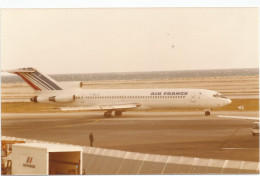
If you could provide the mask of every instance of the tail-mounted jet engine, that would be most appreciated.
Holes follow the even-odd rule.
[[[47,103],[51,102],[66,103],[73,102],[75,99],[75,95],[59,95],[57,96],[46,97],[42,96],[44,97],[38,96],[33,97],[30,99],[32,102],[39,103]]]

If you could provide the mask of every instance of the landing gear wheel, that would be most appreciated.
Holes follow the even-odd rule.
[[[209,116],[210,115],[210,111],[205,111],[205,116]]]
[[[105,118],[110,118],[111,116],[111,112],[105,112],[104,115]]]
[[[121,116],[122,115],[122,111],[115,111],[115,116]]]

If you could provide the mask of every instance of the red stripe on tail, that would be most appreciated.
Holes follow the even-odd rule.
[[[16,74],[22,77],[24,81],[28,83],[33,89],[38,90],[42,90],[40,88],[35,85],[30,81],[27,79],[22,75],[17,72],[15,72]]]

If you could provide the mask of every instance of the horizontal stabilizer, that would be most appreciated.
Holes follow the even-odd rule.
[[[24,68],[9,70],[5,70],[5,72],[16,74],[19,76],[35,90],[62,90],[62,88],[57,81],[56,81],[47,75],[40,73],[37,69],[29,67],[28,68]]]
[[[82,107],[61,107],[59,108],[63,111],[82,111],[86,110],[84,111],[90,110],[88,111],[101,110],[119,110],[128,109],[132,109],[136,108],[140,106],[140,104],[132,103],[134,104],[126,104],[110,105],[104,105],[98,106],[84,107],[80,106]]]
[[[1,72],[15,73],[19,72],[24,73],[30,73],[34,72],[34,70],[30,68],[26,68],[28,69],[18,69],[8,70],[4,70]]]

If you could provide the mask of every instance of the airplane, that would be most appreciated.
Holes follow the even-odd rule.
[[[175,89],[86,89],[82,88],[83,82],[58,82],[47,75],[41,73],[35,68],[27,67],[29,68],[21,68],[13,70],[6,70],[6,72],[16,74],[20,77],[35,90],[36,96],[30,98],[30,102],[41,103],[46,103],[54,105],[58,107],[63,111],[79,111],[94,110],[105,111],[103,116],[107,118],[112,116],[112,112],[115,112],[115,116],[121,116],[123,112],[133,109],[157,109],[164,108],[175,109],[179,108],[190,109],[199,108],[204,109],[206,117],[210,115],[210,111],[214,108],[222,107],[231,103],[230,99],[223,96],[219,93],[215,91],[203,89],[181,89],[183,88]]]

